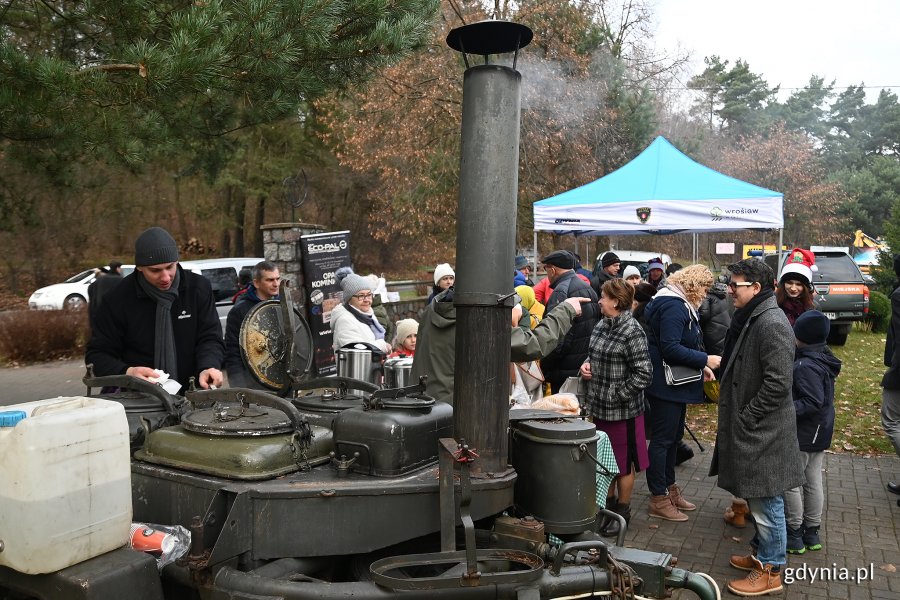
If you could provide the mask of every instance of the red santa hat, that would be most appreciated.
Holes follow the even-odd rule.
[[[781,274],[780,281],[782,283],[787,280],[800,280],[810,287],[812,284],[812,274],[818,270],[815,264],[815,256],[810,250],[799,248],[794,248],[790,253]]]

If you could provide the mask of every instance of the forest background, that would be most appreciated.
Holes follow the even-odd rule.
[[[710,55],[701,74],[686,73],[688,56],[655,51],[652,7],[644,0],[492,0],[194,0],[45,1],[0,3],[0,274],[6,284],[4,305],[24,301],[34,288],[115,258],[131,263],[134,236],[149,225],[165,225],[184,246],[184,257],[262,255],[261,224],[299,220],[351,232],[351,255],[357,270],[385,273],[390,279],[425,278],[437,262],[454,262],[463,58],[443,42],[450,29],[497,15],[533,28],[535,41],[519,55],[517,68],[523,75],[517,239],[520,248],[532,247],[532,203],[597,179],[629,161],[661,134],[694,159],[724,173],[784,193],[785,243],[849,245],[857,228],[900,247],[900,103],[889,89],[868,102],[863,83],[843,89],[812,73],[807,86],[784,96],[744,61]],[[674,256],[690,256],[689,236],[593,238],[579,241],[585,258],[611,246],[665,251]],[[701,235],[701,257],[713,262],[715,242],[760,243],[759,232]],[[574,247],[573,238],[541,234],[539,248]]]

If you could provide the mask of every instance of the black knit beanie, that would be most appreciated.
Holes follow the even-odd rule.
[[[810,310],[801,314],[796,320],[793,328],[796,339],[805,344],[810,345],[824,343],[827,339],[830,329],[830,321],[822,312],[815,310]]]
[[[612,252],[608,252],[603,255],[601,261],[601,265],[603,269],[617,263],[621,262],[619,256]]]
[[[159,227],[151,227],[139,235],[135,243],[135,266],[145,266],[170,263],[179,261],[179,254],[177,243],[167,231]]]

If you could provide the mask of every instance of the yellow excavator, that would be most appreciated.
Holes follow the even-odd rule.
[[[854,249],[853,256],[854,260],[864,274],[869,274],[870,266],[878,264],[879,250],[889,250],[886,242],[882,239],[874,238],[866,234],[861,230],[856,230],[853,245]]]

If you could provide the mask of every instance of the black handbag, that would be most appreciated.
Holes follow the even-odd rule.
[[[686,384],[701,381],[703,377],[703,371],[692,367],[681,365],[669,365],[663,359],[662,363],[666,384],[674,386]]]
[[[683,365],[669,365],[661,356],[662,351],[658,336],[651,326],[650,328],[655,337],[660,354],[666,384],[673,386],[683,385],[700,381],[703,379],[703,370]],[[694,321],[689,308],[688,309],[692,323]],[[701,349],[702,351],[702,333],[701,333],[700,341]]]

